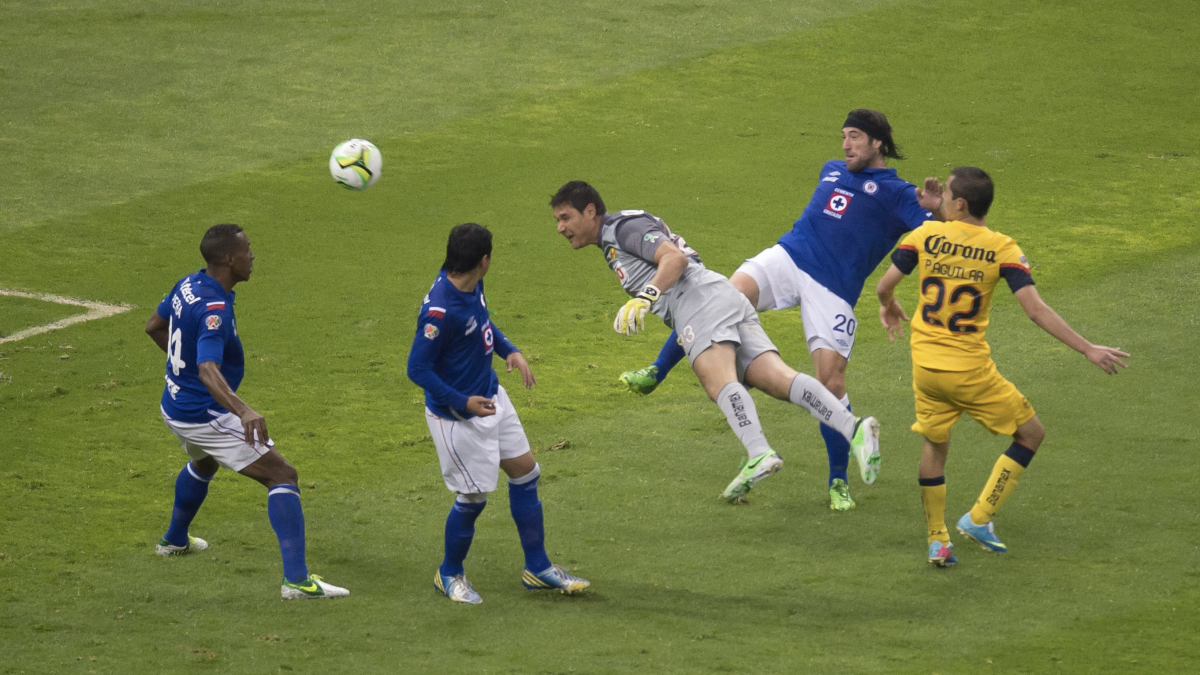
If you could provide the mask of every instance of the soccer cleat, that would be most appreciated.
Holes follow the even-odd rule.
[[[994,525],[991,521],[982,525],[975,525],[968,512],[961,517],[957,524],[957,531],[961,534],[970,538],[978,543],[984,550],[999,553],[1007,552],[1007,546],[997,538],[994,532]]]
[[[948,542],[934,541],[929,544],[928,553],[928,562],[941,568],[950,567],[957,563],[957,559],[953,551],[953,544]]]
[[[176,546],[172,544],[165,538],[161,539],[155,548],[155,553],[163,557],[184,555],[195,552],[202,551],[208,548],[208,543],[203,539],[189,535],[188,538],[188,544],[183,546]]]
[[[833,482],[829,487],[830,509],[836,511],[846,511],[855,508],[856,504],[850,495],[848,485],[845,480],[838,478],[833,480]]]
[[[527,569],[523,570],[521,582],[529,590],[558,590],[562,593],[570,595],[581,591],[589,587],[591,583],[585,579],[571,575],[561,565],[552,565],[550,568],[539,574],[535,574]]]
[[[319,575],[310,574],[304,582],[293,583],[284,578],[281,588],[281,596],[283,600],[306,599],[338,598],[350,596],[350,592],[346,589],[324,582]]]
[[[618,379],[626,385],[629,390],[640,395],[647,395],[653,392],[659,383],[657,376],[658,370],[657,366],[652,365],[641,369],[628,371],[624,372]]]
[[[479,604],[483,602],[482,598],[473,588],[462,574],[454,576],[444,576],[437,569],[434,580],[435,587],[447,597],[454,601],[469,604]]]
[[[722,494],[723,499],[731,503],[735,503],[744,498],[747,493],[760,481],[778,472],[783,467],[783,460],[775,451],[769,450],[766,454],[761,455],[753,460],[742,460],[738,476],[730,483]]]
[[[881,462],[879,447],[879,422],[873,417],[866,417],[857,419],[855,435],[851,442],[851,448],[858,462],[862,479],[864,483],[869,485],[874,483],[880,470]]]

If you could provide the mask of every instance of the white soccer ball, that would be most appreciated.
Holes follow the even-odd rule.
[[[382,158],[380,151],[373,143],[362,139],[351,139],[340,144],[333,150],[329,163],[330,172],[336,181],[349,189],[358,190],[365,190],[377,181],[381,172]]]

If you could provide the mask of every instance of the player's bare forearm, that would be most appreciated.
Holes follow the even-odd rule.
[[[205,360],[198,365],[200,379],[213,397],[221,406],[240,417],[247,411],[253,412],[250,408],[231,388],[215,362]]]
[[[1025,286],[1017,291],[1016,296],[1027,316],[1039,327],[1077,352],[1083,353],[1092,344],[1075,331],[1051,308],[1042,299],[1034,286]]]
[[[146,325],[145,332],[165,354],[168,350],[169,338],[169,323],[155,312],[153,312]]]
[[[687,268],[689,263],[687,256],[673,244],[668,241],[660,245],[655,254],[655,262],[657,270],[650,283],[663,292],[676,283]]]
[[[1034,286],[1026,286],[1016,292],[1016,297],[1031,320],[1042,329],[1071,348],[1084,355],[1089,361],[1109,374],[1115,374],[1118,368],[1129,367],[1121,358],[1130,355],[1119,349],[1091,343],[1073,329],[1051,308],[1041,298]]]
[[[244,440],[248,446],[267,442],[269,436],[264,417],[252,409],[232,390],[216,363],[211,361],[205,361],[198,364],[199,377],[217,403],[240,418],[244,432]]]
[[[902,272],[893,263],[877,285],[876,293],[881,305],[889,305],[894,299],[894,291],[906,275]]]
[[[878,284],[876,291],[880,304],[879,316],[882,324],[888,332],[890,341],[894,342],[897,337],[904,338],[903,325],[910,320],[899,302],[894,298],[894,290],[906,275],[893,263]]]

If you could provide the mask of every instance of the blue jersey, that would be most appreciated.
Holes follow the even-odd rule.
[[[853,307],[857,302],[866,279],[904,234],[934,217],[918,204],[915,186],[897,177],[895,169],[865,169],[851,174],[842,160],[832,160],[825,163],[820,172],[820,181],[802,215],[779,241],[798,267]]]
[[[492,367],[493,352],[504,358],[517,350],[490,320],[481,279],[470,293],[461,291],[447,278],[444,269],[437,277],[425,298],[418,317],[417,328],[408,360],[407,371],[410,379],[425,390],[425,405],[435,414],[446,419],[466,419],[474,416],[465,410],[469,396],[494,397],[498,389],[498,378]]]
[[[217,403],[199,377],[199,362],[215,361],[232,390],[237,391],[244,374],[244,357],[242,345],[237,334],[233,308],[235,294],[226,290],[202,269],[179,280],[157,308],[158,315],[169,322],[165,388],[161,401],[162,408],[170,419],[191,423],[204,423],[229,412]]]

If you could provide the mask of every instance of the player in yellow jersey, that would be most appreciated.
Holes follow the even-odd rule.
[[[985,550],[1002,553],[1008,549],[995,535],[992,518],[1012,491],[1046,434],[1028,400],[997,371],[985,338],[993,292],[1003,277],[1031,321],[1111,375],[1129,354],[1118,349],[1091,344],[1071,328],[1037,293],[1025,256],[1012,238],[988,229],[985,217],[995,194],[992,180],[982,169],[961,166],[952,171],[942,193],[945,222],[928,221],[910,233],[892,255],[893,264],[878,284],[880,317],[892,341],[903,336],[903,323],[910,320],[894,296],[895,287],[909,274],[919,269],[920,298],[916,317],[910,321],[916,416],[912,429],[925,437],[918,478],[928,527],[928,561],[942,568],[957,563],[944,517],[946,490],[944,468],[949,449],[950,427],[966,411],[993,434],[1013,435],[1013,443],[995,464],[990,477],[974,507],[956,523],[959,533],[978,542]]]

